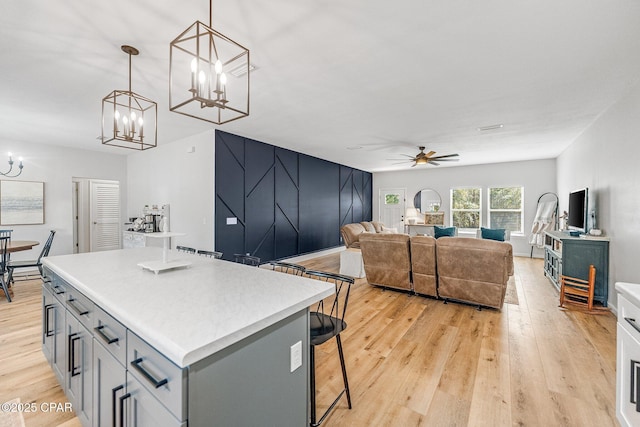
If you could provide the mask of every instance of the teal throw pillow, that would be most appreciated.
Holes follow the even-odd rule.
[[[505,241],[505,229],[492,229],[481,227],[481,233],[482,239],[487,239],[499,241]]]
[[[444,227],[434,226],[434,235],[436,239],[440,238],[441,237],[451,237],[455,236],[456,228],[455,226],[449,227]]]

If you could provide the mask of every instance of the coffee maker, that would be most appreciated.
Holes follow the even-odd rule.
[[[156,205],[146,205],[143,211],[144,225],[144,232],[154,232],[169,231],[167,230],[163,230],[161,224],[165,223],[168,229],[169,221],[169,204],[164,204],[159,207]],[[162,220],[166,217],[166,221]]]

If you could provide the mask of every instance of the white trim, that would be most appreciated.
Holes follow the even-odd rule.
[[[344,246],[339,246],[341,247],[336,247],[309,253],[289,258],[285,258],[287,262],[298,262],[305,261],[319,257],[341,252],[347,248]]]

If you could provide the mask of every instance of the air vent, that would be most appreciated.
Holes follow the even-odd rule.
[[[253,71],[257,69],[254,64],[247,64],[245,63],[229,71],[230,74],[236,77],[240,77],[246,74],[250,71]]]
[[[504,125],[502,124],[496,124],[487,126],[479,127],[478,126],[477,130],[482,132],[483,131],[487,131],[500,129],[504,127]]]

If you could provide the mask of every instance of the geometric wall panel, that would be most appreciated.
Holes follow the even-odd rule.
[[[249,253],[266,261],[285,258],[340,245],[339,227],[345,223],[371,220],[372,208],[372,174],[261,142],[216,130],[215,141],[215,249],[224,253],[223,259],[232,260],[235,253]]]

